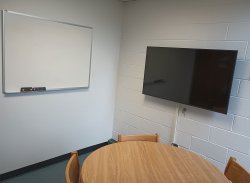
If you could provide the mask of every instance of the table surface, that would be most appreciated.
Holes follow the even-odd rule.
[[[206,160],[195,154],[186,150],[168,145],[153,142],[133,141],[121,142],[105,146],[95,151],[86,158],[81,170],[81,178],[84,183],[185,183],[221,183],[228,182],[227,178],[216,167]]]

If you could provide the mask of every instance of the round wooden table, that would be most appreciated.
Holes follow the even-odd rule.
[[[133,141],[128,142],[121,142],[105,146],[95,151],[86,158],[82,167],[81,174],[81,178],[84,183],[223,183],[228,182],[227,178],[216,167],[206,160],[195,154],[186,150],[168,145],[153,142]]]

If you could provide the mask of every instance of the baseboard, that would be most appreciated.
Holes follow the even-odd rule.
[[[63,155],[47,160],[34,164],[18,169],[5,173],[0,175],[0,181],[1,181],[26,173],[40,168],[51,165],[55,163],[57,163],[61,161],[69,159],[70,155],[70,153],[68,153]],[[105,143],[102,143],[85,148],[78,150],[78,154],[80,155],[88,153],[95,150],[108,144],[108,142],[103,142]]]

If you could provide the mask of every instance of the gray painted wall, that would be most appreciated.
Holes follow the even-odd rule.
[[[79,149],[107,141],[111,137],[112,131],[114,107],[118,60],[119,54],[120,40],[122,17],[122,4],[115,0],[51,0],[0,0],[0,9],[5,9],[57,20],[94,27],[90,85],[89,89],[74,91],[49,93],[38,95],[13,95],[7,96],[0,92],[0,174],[35,163],[45,160]],[[2,82],[2,63],[0,69],[0,83]],[[2,84],[0,84],[0,90],[2,91]]]

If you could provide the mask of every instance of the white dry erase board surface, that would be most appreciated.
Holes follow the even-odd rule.
[[[19,93],[23,87],[33,88],[33,91],[39,91],[40,87],[46,87],[46,91],[52,91],[72,89],[85,88],[89,86],[92,38],[92,28],[90,27],[61,22],[10,11],[4,10],[3,15],[3,92],[7,94],[10,93]],[[34,90],[37,86],[38,90]]]

